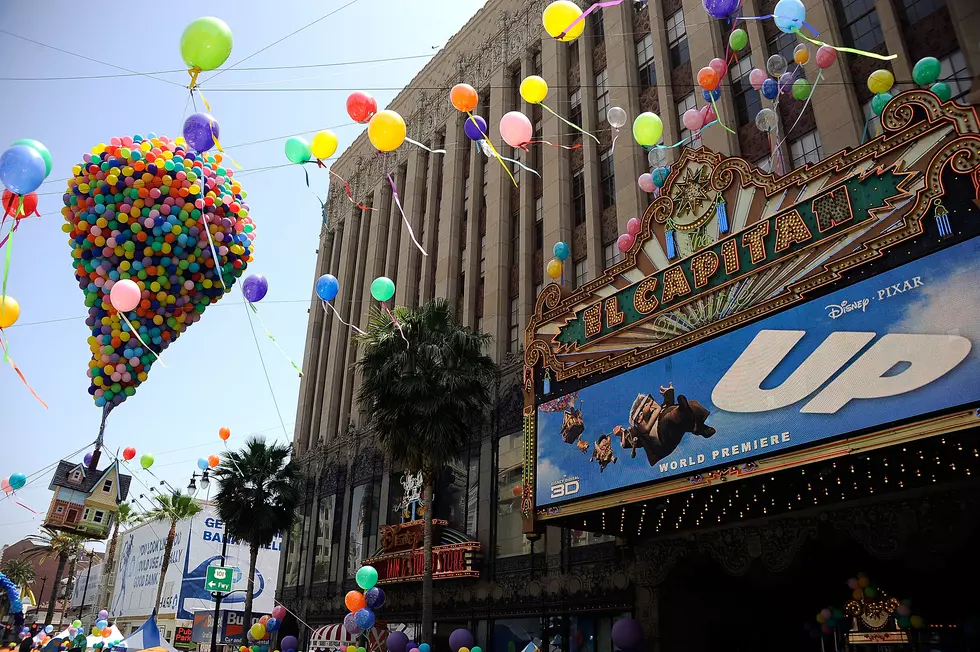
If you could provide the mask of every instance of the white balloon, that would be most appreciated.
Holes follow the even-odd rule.
[[[626,111],[620,107],[616,106],[609,108],[607,112],[607,120],[611,127],[618,129],[623,127],[627,123],[628,119]]]

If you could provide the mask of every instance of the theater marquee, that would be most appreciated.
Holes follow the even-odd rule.
[[[537,532],[540,521],[706,485],[704,478],[735,466],[743,474],[810,461],[818,447],[824,460],[843,437],[850,445],[913,436],[911,424],[937,421],[938,428],[961,429],[980,399],[980,236],[980,131],[974,110],[941,101],[927,91],[910,91],[891,101],[882,116],[883,135],[780,177],[703,149],[684,151],[658,197],[643,214],[642,229],[626,259],[574,292],[552,283],[542,291],[526,333],[524,388],[525,457],[522,506],[527,534]]]

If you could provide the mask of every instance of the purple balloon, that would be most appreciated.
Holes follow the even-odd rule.
[[[614,645],[626,652],[640,652],[644,647],[644,636],[642,627],[638,621],[630,618],[625,618],[618,621],[613,625],[612,632],[612,641]]]
[[[183,137],[191,149],[198,152],[205,152],[214,147],[216,138],[220,137],[219,125],[209,113],[195,113],[186,119],[183,126]]]
[[[268,281],[262,275],[255,274],[247,276],[242,285],[242,290],[244,295],[247,300],[254,303],[259,301],[265,297],[268,291]]]
[[[471,118],[467,118],[464,125],[464,131],[466,136],[475,141],[487,138],[488,132],[488,127],[486,121],[481,116],[474,116]]]
[[[409,640],[405,633],[400,631],[396,631],[389,634],[386,640],[386,644],[389,652],[407,652]]]
[[[86,467],[90,466],[90,465],[92,461],[92,455],[91,453],[87,453],[84,457],[84,466]]]
[[[741,0],[703,0],[703,6],[707,13],[712,17],[718,19],[726,18],[738,10],[741,5]]]
[[[285,636],[281,641],[280,648],[285,652],[292,650],[296,650],[299,646],[298,640],[293,636]]]
[[[474,638],[470,631],[465,629],[460,628],[453,631],[450,635],[449,640],[450,648],[453,652],[463,647],[472,648],[474,644]]]
[[[344,619],[344,626],[347,631],[352,634],[357,634],[361,632],[362,628],[358,624],[354,613],[348,613]]]
[[[373,587],[366,592],[366,602],[368,607],[372,609],[376,609],[382,606],[385,601],[385,595],[383,590],[378,587]]]

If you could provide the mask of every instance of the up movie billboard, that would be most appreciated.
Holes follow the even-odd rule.
[[[760,457],[853,432],[980,401],[980,282],[980,238],[974,238],[675,354],[538,406],[536,505],[545,506]]]

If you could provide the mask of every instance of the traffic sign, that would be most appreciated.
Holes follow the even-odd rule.
[[[234,567],[230,567],[208,566],[206,574],[205,587],[209,592],[228,593],[232,592],[233,576]]]

